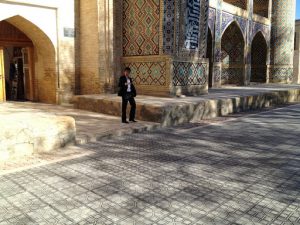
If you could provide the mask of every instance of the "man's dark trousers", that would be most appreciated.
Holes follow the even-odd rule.
[[[126,120],[126,111],[128,103],[129,102],[131,106],[129,120],[132,121],[135,119],[136,105],[136,103],[134,97],[127,98],[124,96],[122,96],[122,122],[125,122]]]

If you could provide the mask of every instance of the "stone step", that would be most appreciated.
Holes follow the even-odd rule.
[[[165,98],[145,96],[139,96],[136,98],[137,106],[137,114],[136,116],[138,120],[149,121],[159,123],[163,126],[170,126],[203,120],[245,111],[261,109],[289,103],[298,102],[300,101],[300,87],[277,89],[256,89],[252,91],[228,92],[221,91],[213,93],[209,95],[198,97],[174,98]],[[86,95],[76,96],[74,99],[74,108],[85,110],[116,116],[121,116],[121,99],[115,95],[104,94],[102,95]]]

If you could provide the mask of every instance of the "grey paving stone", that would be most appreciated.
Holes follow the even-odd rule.
[[[300,129],[300,104],[290,107],[244,118],[218,125],[203,127],[189,125],[159,130],[151,133],[137,134],[86,145],[87,148],[92,148],[95,153],[89,156],[22,171],[0,177],[0,224],[76,224],[81,225],[94,224],[125,225],[134,224],[138,225],[149,224],[202,224],[206,225],[215,224],[243,225],[248,224],[270,225],[277,224],[300,224],[300,168],[299,164],[300,154],[298,146]]]
[[[1,222],[0,221],[0,225],[13,225],[11,224],[16,225],[35,225],[39,224],[37,223],[29,217],[25,215],[16,215],[16,216],[9,219],[5,220]],[[55,224],[54,222],[53,224]]]

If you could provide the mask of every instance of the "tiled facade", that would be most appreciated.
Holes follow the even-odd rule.
[[[249,1],[227,0],[222,1],[212,0],[210,4],[209,28],[213,31],[215,29],[213,33],[215,44],[214,49],[214,71],[213,75],[214,86],[219,86],[225,83],[233,84],[238,82],[242,85],[246,85],[252,82],[259,82],[290,83],[294,81],[292,73],[293,64],[292,60],[293,54],[294,24],[294,18],[295,0],[284,1],[253,0]],[[241,58],[241,60],[230,60],[228,58]],[[229,54],[233,57],[224,57]],[[229,83],[227,81],[234,77]],[[236,29],[232,29],[233,24]],[[234,48],[229,47],[234,45]]]
[[[140,94],[158,95],[162,96],[187,94],[192,95],[207,93],[209,86],[217,87],[226,84],[248,85],[251,81],[291,83],[293,79],[293,61],[292,63],[294,32],[293,25],[294,17],[293,11],[295,0],[274,3],[270,0],[154,0],[144,1],[134,0],[112,1],[93,0],[89,1],[67,0],[63,3],[59,0],[5,1],[1,1],[0,21],[5,21],[24,32],[33,43],[35,52],[33,87],[35,96],[33,100],[51,103],[69,103],[74,95],[87,94],[116,93],[117,81],[124,66],[132,67],[134,81]],[[256,51],[263,47],[261,54]],[[56,12],[59,17],[53,17]],[[208,31],[211,35],[208,41]],[[256,43],[257,39],[263,43]],[[258,79],[258,74],[263,77]]]
[[[296,83],[300,83],[300,69],[299,71],[300,65],[300,21],[298,20],[296,21],[295,32],[295,37],[294,54],[294,82]]]

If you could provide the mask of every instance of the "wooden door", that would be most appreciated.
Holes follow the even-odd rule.
[[[4,102],[6,100],[5,91],[5,81],[4,64],[4,52],[2,47],[0,47],[0,102]]]
[[[23,61],[23,67],[24,79],[25,95],[25,99],[28,100],[33,101],[34,99],[34,87],[33,68],[33,59],[32,61],[33,55],[33,48],[31,47],[27,47],[22,49]]]

